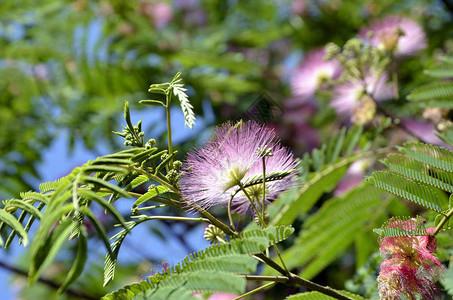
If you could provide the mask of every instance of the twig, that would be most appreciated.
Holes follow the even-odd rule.
[[[342,294],[334,289],[327,286],[323,286],[302,278],[296,275],[291,273],[290,277],[284,276],[270,276],[248,275],[244,275],[240,276],[248,280],[267,281],[278,282],[288,284],[296,284],[301,285],[305,287],[310,290],[317,291],[326,295],[333,297],[337,299],[346,300],[351,300],[351,298]]]

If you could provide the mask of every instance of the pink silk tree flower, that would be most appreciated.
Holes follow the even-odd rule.
[[[385,51],[393,53],[396,56],[407,56],[412,55],[419,51],[427,47],[426,40],[426,35],[422,28],[417,23],[410,19],[399,16],[391,16],[375,22],[369,26],[360,30],[359,35],[362,38],[370,41],[371,45]]]
[[[272,156],[265,156],[265,167],[266,174],[277,172],[290,172],[290,174],[278,180],[266,182],[266,200],[273,200],[282,192],[290,187],[294,181],[296,162],[292,154],[277,142],[274,131],[253,121],[235,123],[227,123],[217,127],[214,137],[201,148],[190,151],[183,166],[184,175],[180,182],[181,192],[189,207],[194,203],[206,210],[217,204],[227,206],[232,196],[234,196],[232,203],[235,212],[244,213],[250,210],[251,204],[245,194],[239,190],[241,185],[245,185],[247,181],[263,174],[262,158],[257,151],[265,147],[270,149]],[[256,200],[256,206],[260,208],[262,201],[262,182],[245,188],[249,196]]]
[[[419,236],[388,237],[380,239],[380,249],[381,255],[386,259],[382,262],[378,282],[379,292],[381,299],[418,299],[417,296],[423,299],[439,299],[440,295],[435,284],[436,279],[441,276],[445,269],[438,259],[434,254],[436,250],[436,241],[435,237],[431,235],[434,231],[434,227],[430,227],[425,232],[429,235]],[[397,227],[408,231],[414,229],[417,224],[417,219],[413,218],[406,221],[389,222],[389,227]]]
[[[354,79],[353,81],[348,81],[334,88],[334,95],[330,106],[334,108],[338,114],[350,118],[351,122],[355,124],[364,124],[370,121],[374,117],[376,109],[376,102],[383,101],[393,98],[394,92],[393,84],[387,82],[388,80],[388,76],[385,72],[379,77],[371,73],[368,73],[363,80]]]
[[[316,90],[322,88],[324,84],[327,80],[337,78],[341,72],[341,65],[338,61],[332,60],[326,61],[324,60],[325,52],[324,47],[319,49],[313,50],[307,53],[303,61],[295,69],[291,78],[291,87],[293,98],[290,99],[288,104],[292,104],[296,106],[307,101],[313,100]]]

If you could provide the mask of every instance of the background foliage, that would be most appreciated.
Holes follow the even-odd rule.
[[[341,289],[346,285],[350,290],[370,297],[376,290],[371,278],[375,278],[378,266],[376,235],[371,234],[372,229],[380,226],[391,215],[422,215],[422,208],[398,200],[364,183],[343,195],[340,190],[357,175],[360,182],[365,172],[384,167],[375,161],[384,155],[378,149],[401,145],[408,140],[419,140],[446,146],[440,139],[428,134],[435,128],[442,129],[442,139],[451,141],[451,130],[445,130],[444,123],[423,117],[424,108],[431,106],[451,108],[451,41],[453,30],[453,4],[449,1],[294,1],[220,1],[186,0],[164,1],[88,1],[25,1],[4,0],[0,2],[0,170],[2,198],[35,199],[36,195],[19,193],[39,189],[40,175],[36,168],[47,148],[63,136],[69,136],[66,142],[72,148],[80,142],[100,156],[109,154],[96,152],[99,144],[107,145],[112,152],[123,150],[122,141],[111,132],[120,131],[124,99],[130,102],[133,114],[140,115],[139,108],[153,111],[157,117],[143,119],[143,131],[159,145],[165,145],[165,116],[159,107],[138,105],[139,100],[151,97],[146,92],[150,84],[169,81],[178,71],[182,72],[190,101],[198,118],[208,120],[195,125],[194,132],[204,131],[226,120],[258,116],[253,111],[256,102],[267,98],[281,113],[268,121],[277,130],[283,142],[302,158],[302,188],[288,192],[269,209],[274,225],[294,225],[295,233],[282,242],[284,259],[305,278]],[[428,47],[415,58],[398,61],[399,99],[382,104],[383,112],[372,126],[353,127],[330,108],[328,95],[320,94],[317,101],[288,111],[287,102],[295,96],[290,84],[294,71],[306,52],[333,41],[341,46],[371,20],[395,14],[411,17],[423,27],[428,37]],[[83,290],[86,296],[99,297],[151,272],[161,261],[152,261],[154,267],[120,265],[121,273],[110,286],[102,288],[101,252],[95,252],[73,290]],[[170,221],[155,222],[150,234],[167,240],[173,234],[190,250],[184,233],[200,227],[191,224],[177,225]],[[71,265],[73,254],[82,242],[69,244],[57,257],[57,263],[44,275],[61,284]],[[183,153],[210,133],[199,135],[189,134],[176,145],[176,158],[183,159]],[[119,209],[115,219],[106,218],[99,221],[109,237],[119,231],[112,225],[128,215]],[[97,240],[96,218],[100,218],[104,208],[113,212],[117,209],[104,204],[89,224],[88,241]],[[47,296],[56,292],[43,284],[21,290],[23,297],[33,298],[37,291]],[[444,261],[451,257],[451,232],[438,237],[445,244]],[[281,285],[265,292],[268,298],[281,297]],[[144,194],[147,190],[137,182],[131,188]],[[360,158],[359,174],[349,167]],[[446,194],[439,193],[443,205],[440,210],[446,209]],[[391,168],[395,159],[389,156],[384,162]],[[39,212],[26,208],[38,219]],[[26,255],[37,255],[34,247]],[[334,223],[344,214],[350,217]],[[212,109],[216,119],[208,118]],[[451,112],[443,118],[451,120]],[[445,281],[452,277],[450,269]],[[5,209],[13,202],[4,202]],[[166,207],[173,214],[181,213]],[[74,297],[70,293],[60,297]]]

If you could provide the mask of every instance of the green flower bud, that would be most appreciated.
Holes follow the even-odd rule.
[[[214,244],[220,241],[224,240],[226,234],[217,227],[212,224],[211,224],[205,229],[204,238],[212,244]]]

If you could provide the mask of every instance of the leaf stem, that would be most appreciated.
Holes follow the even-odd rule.
[[[250,275],[242,275],[240,276],[248,280],[267,281],[277,282],[289,284],[296,284],[301,285],[305,287],[310,290],[317,291],[326,295],[333,297],[337,299],[350,300],[354,299],[344,295],[332,288],[327,286],[323,286],[308,280],[302,278],[290,272],[290,276],[272,276]]]
[[[171,216],[151,216],[143,215],[139,215],[137,216],[131,216],[131,218],[137,218],[144,221],[151,220],[168,220],[183,221],[202,222],[210,223],[209,219],[200,217],[198,218],[181,217]]]
[[[432,235],[434,236],[438,234],[442,228],[448,221],[453,215],[453,209],[452,207],[442,219],[436,227]]]
[[[285,263],[277,246],[274,242],[272,245],[273,245],[274,249],[276,252],[287,274],[289,274],[290,273]]]
[[[239,297],[234,298],[233,300],[238,300],[250,295],[251,295],[259,291],[267,288],[271,286],[276,284],[278,282],[270,282],[268,283],[263,285],[257,288],[239,296]]]
[[[234,195],[232,195],[229,201],[227,211],[230,224],[230,226],[235,232],[236,230],[232,217],[231,209],[232,203],[232,201],[234,197]]]
[[[167,127],[168,145],[168,152],[170,156],[173,152],[172,143],[171,124],[171,118],[170,111],[171,105],[170,107],[171,101],[172,89],[168,89],[166,93],[167,93],[167,100],[165,108],[166,108]],[[171,169],[173,168],[173,159],[172,157],[169,164]]]
[[[260,221],[262,229],[263,227],[264,229],[266,225],[263,218],[260,213],[253,200],[246,190],[241,182],[238,182],[238,185],[242,191],[248,199],[257,215]]]
[[[192,202],[192,206],[194,207],[196,211],[204,216],[211,221],[209,222],[214,225],[224,232],[226,234],[234,237],[238,236],[238,232],[232,229],[216,218],[211,214],[196,203]]]

